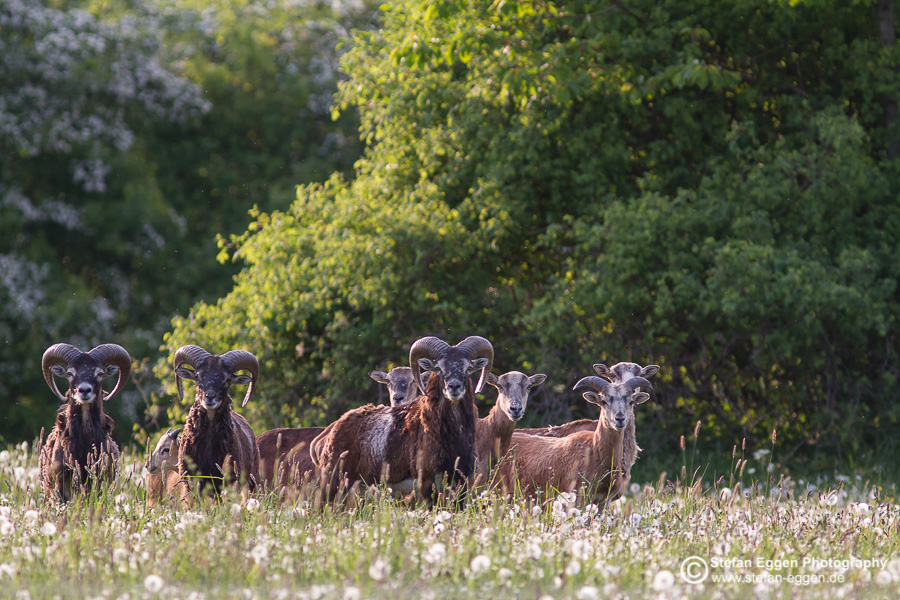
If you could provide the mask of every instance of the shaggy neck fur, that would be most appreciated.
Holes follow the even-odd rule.
[[[231,397],[227,398],[211,415],[202,405],[201,396],[198,392],[181,435],[179,462],[179,472],[203,477],[200,482],[202,488],[212,482],[217,490],[221,489],[223,470],[223,464],[227,455],[231,454],[232,468],[228,476],[234,477],[234,461],[238,458],[233,455],[236,444],[231,415]]]
[[[103,412],[103,398],[98,398],[88,405],[82,405],[76,402],[71,389],[67,394],[68,402],[60,408],[57,415],[56,426],[63,434],[64,444],[77,464],[78,475],[82,483],[86,482],[89,468],[98,459],[102,446],[108,446],[108,441],[114,426],[114,420]]]
[[[470,379],[466,381],[466,395],[456,403],[452,403],[444,397],[442,378],[432,375],[426,388],[426,397],[416,402],[421,411],[421,418],[426,432],[444,441],[442,447],[430,449],[436,453],[436,473],[448,473],[451,479],[461,478],[468,479],[472,477],[474,470],[474,449],[477,411],[475,407],[473,386]]]

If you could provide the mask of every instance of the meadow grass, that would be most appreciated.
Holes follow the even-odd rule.
[[[604,510],[563,495],[538,504],[485,492],[459,511],[410,509],[375,489],[352,509],[313,509],[303,501],[283,503],[273,494],[257,496],[243,507],[236,492],[228,492],[221,502],[207,501],[189,510],[171,504],[147,509],[142,484],[142,456],[125,452],[119,478],[108,487],[77,498],[64,507],[45,503],[40,493],[37,457],[27,443],[0,451],[0,598],[192,599],[251,598],[575,598],[894,598],[900,596],[900,512],[893,489],[882,489],[854,476],[813,485],[770,472],[767,453],[733,458],[730,474],[700,479],[703,468],[686,462],[681,472],[641,485],[633,483],[627,495]],[[710,570],[701,584],[685,580],[703,575],[702,562],[683,564],[691,556],[702,558]],[[754,468],[763,474],[762,482],[747,472]]]

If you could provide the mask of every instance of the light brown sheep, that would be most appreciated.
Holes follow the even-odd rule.
[[[517,423],[524,415],[530,392],[545,381],[546,375],[540,373],[530,376],[517,371],[512,371],[500,376],[489,374],[486,382],[498,390],[498,398],[486,418],[479,418],[476,424],[475,449],[476,460],[475,481],[477,486],[489,485],[491,471],[496,468],[501,458],[506,455]]]
[[[623,467],[625,430],[634,418],[634,406],[649,399],[649,393],[634,391],[643,386],[649,387],[649,382],[640,376],[623,383],[612,383],[598,377],[585,377],[575,385],[575,389],[587,387],[592,389],[583,394],[584,399],[601,407],[601,414],[594,432],[582,431],[560,438],[513,433],[509,459],[500,464],[500,473],[504,490],[508,493],[519,491],[532,498],[538,493],[549,494],[553,492],[578,492],[584,499],[597,503],[605,503],[620,496],[626,484]]]

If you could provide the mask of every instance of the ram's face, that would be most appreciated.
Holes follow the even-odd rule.
[[[176,373],[183,378],[195,381],[197,386],[195,402],[208,411],[213,411],[221,406],[226,405],[231,401],[229,390],[232,385],[244,385],[249,384],[251,380],[250,376],[233,373],[224,363],[220,357],[210,356],[194,370],[184,367],[176,368]]]
[[[455,348],[450,348],[445,356],[435,361],[425,358],[419,360],[419,365],[422,371],[432,371],[441,378],[442,394],[452,403],[458,402],[465,397],[468,377],[485,367],[490,361],[486,358],[478,358],[473,360]]]
[[[101,362],[87,354],[83,354],[65,366],[59,364],[49,367],[56,376],[64,377],[68,380],[70,396],[76,403],[84,405],[90,404],[101,396],[101,388],[103,380],[119,373],[119,368],[114,365],[104,366]]]

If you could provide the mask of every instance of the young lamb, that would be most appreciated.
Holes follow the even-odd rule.
[[[373,370],[368,374],[372,379],[387,386],[391,406],[402,404],[414,400],[418,395],[418,387],[424,388],[427,378],[427,374],[423,374],[420,378],[421,383],[417,385],[413,377],[411,367],[395,367],[386,373],[379,370]]]
[[[395,493],[408,489],[413,490],[417,499],[427,504],[434,502],[436,478],[453,485],[467,482],[473,477],[475,432],[477,415],[473,394],[479,392],[493,363],[493,349],[488,339],[471,335],[453,347],[436,337],[421,338],[411,346],[409,358],[414,380],[419,381],[420,370],[432,373],[422,396],[413,402],[390,407],[369,405],[347,412],[313,441],[310,451],[320,481],[327,481],[328,498],[335,498],[340,487],[350,488],[358,482],[369,484],[380,482],[388,483]],[[482,373],[474,391],[469,376],[479,369]]]
[[[178,471],[178,462],[179,436],[181,428],[175,430],[169,429],[162,435],[147,462],[147,474],[145,478],[145,487],[147,494],[148,506],[151,507],[164,499],[167,494],[171,494],[180,479]]]
[[[492,374],[487,376],[487,383],[498,390],[498,398],[487,417],[478,419],[476,426],[475,454],[476,458],[476,485],[488,484],[490,478],[490,472],[497,466],[499,461],[508,451],[516,423],[523,417],[530,392],[545,381],[547,375],[539,373],[530,377],[518,371],[512,371],[498,377]]]
[[[85,353],[72,345],[61,343],[47,348],[42,359],[42,368],[45,380],[55,395],[65,403],[58,411],[54,427],[40,450],[39,466],[45,498],[68,502],[76,487],[88,486],[92,477],[101,480],[113,480],[118,470],[119,449],[112,437],[114,422],[103,410],[104,402],[114,397],[129,379],[132,356],[122,347],[115,344],[102,344]],[[118,378],[115,388],[107,395],[102,389],[103,379],[117,374]],[[66,395],[60,394],[53,376],[67,377],[69,385]]]
[[[232,410],[233,401],[229,394],[231,385],[249,385],[242,403],[244,407],[252,395],[259,373],[259,363],[252,353],[242,350],[231,350],[219,356],[211,354],[197,345],[185,345],[176,351],[174,365],[179,398],[183,398],[182,379],[196,381],[195,400],[189,412],[179,443],[178,471],[182,481],[178,486],[181,502],[190,503],[192,487],[190,482],[199,479],[199,487],[202,492],[211,482],[217,495],[221,490],[223,480],[239,482],[245,500],[247,488],[252,491],[259,481],[259,454],[254,433],[246,419]],[[240,370],[249,370],[250,375],[237,375]]]
[[[503,462],[499,469],[505,491],[510,493],[519,488],[525,495],[533,496],[538,492],[548,493],[552,491],[578,492],[594,503],[604,503],[619,497],[627,484],[624,474],[624,438],[629,424],[634,418],[634,406],[649,399],[649,393],[634,391],[643,386],[650,387],[649,381],[641,377],[633,378],[624,383],[613,383],[592,375],[581,380],[576,384],[575,389],[586,387],[591,389],[582,395],[586,400],[601,407],[601,415],[593,432],[580,431],[563,438],[544,437],[513,433],[511,459]]]
[[[309,427],[305,428],[278,428],[261,433],[256,439],[260,457],[260,478],[268,489],[289,484],[292,469],[308,467],[303,472],[312,470],[313,466],[309,454],[309,448],[312,441],[324,431],[324,427]]]

